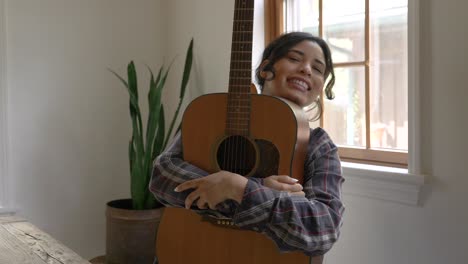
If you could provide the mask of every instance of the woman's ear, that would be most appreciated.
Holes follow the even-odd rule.
[[[263,61],[262,62],[259,67],[261,70],[262,72],[266,66],[269,62],[269,60],[267,59]]]
[[[259,69],[260,67],[261,71],[260,69],[260,75],[263,79],[267,79],[272,77],[272,72],[269,70],[264,70],[264,68],[268,65],[270,61],[268,60],[264,60],[260,65]]]

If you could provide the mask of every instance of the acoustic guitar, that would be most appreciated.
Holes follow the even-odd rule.
[[[300,107],[288,101],[275,97],[251,93],[251,60],[254,0],[235,0],[235,10],[233,28],[231,55],[231,62],[228,93],[211,94],[200,96],[190,103],[184,113],[182,123],[182,139],[184,160],[211,173],[221,170],[230,171],[248,177],[266,177],[272,175],[288,175],[302,181],[304,164],[309,138],[309,127],[307,119]],[[280,253],[272,240],[257,232],[235,228],[232,221],[223,219],[213,221],[183,208],[166,208],[158,230],[157,245],[157,254],[160,264],[282,264],[290,263],[299,264],[309,264],[311,258],[299,252]],[[321,257],[314,257],[313,263],[321,263]]]

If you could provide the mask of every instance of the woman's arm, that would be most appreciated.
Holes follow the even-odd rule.
[[[273,239],[282,251],[300,250],[309,255],[321,255],[328,251],[339,236],[339,229],[342,223],[342,216],[344,209],[341,199],[341,187],[343,180],[337,149],[324,130],[316,129],[312,132],[309,147],[309,153],[305,167],[305,181],[303,185],[303,190],[305,197],[271,189],[251,180],[247,184],[242,201],[235,212],[233,220],[238,226],[263,233]]]
[[[155,195],[156,199],[166,206],[171,207],[184,207],[186,199],[193,189],[181,192],[175,191],[176,186],[188,181],[202,178],[209,175],[209,173],[183,160],[182,144],[180,132],[174,138],[169,148],[156,158],[153,164],[153,170],[152,177],[149,188],[151,192]],[[200,210],[195,204],[190,208],[200,213],[206,213],[220,217],[225,217],[231,215],[235,206],[232,201],[225,201],[217,206],[217,210]]]

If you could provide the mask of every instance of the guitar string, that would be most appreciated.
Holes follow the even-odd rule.
[[[234,165],[235,161],[233,157],[235,157],[235,152],[234,148],[236,142],[233,142],[235,138],[235,130],[234,128],[236,120],[234,118],[235,114],[235,106],[234,101],[235,89],[237,80],[233,70],[231,66],[231,73],[232,77],[231,90],[232,92],[228,94],[229,98],[229,102],[230,120],[229,119],[230,127],[230,131],[228,141],[228,147],[230,157],[228,157],[228,171],[235,172],[233,165]],[[233,41],[236,41],[236,33],[238,29],[237,27],[236,20],[237,13],[239,9],[240,5],[240,0],[235,0],[235,6],[233,28]],[[234,42],[231,49],[231,62],[235,62],[238,60],[237,55],[235,52],[235,47]]]
[[[229,134],[227,140],[228,140],[227,145],[227,152],[228,150],[226,170],[233,172],[232,164],[233,164],[232,158],[234,154],[233,151],[233,134],[234,126],[233,124],[234,120],[233,116],[234,116],[233,112],[234,106],[233,102],[234,98],[233,96],[235,84],[235,78],[233,70],[233,67],[231,67],[231,82],[230,93],[228,93],[228,99],[229,105],[228,103],[229,117]],[[239,0],[236,0],[235,3],[234,18],[232,36],[233,40],[235,40],[236,28],[235,20],[236,12],[239,8]],[[232,45],[231,50],[231,64],[236,61],[234,50],[234,45]]]
[[[245,8],[247,8],[244,14],[247,16],[244,20],[245,20],[245,24],[243,28],[244,29],[245,43],[242,50],[247,56],[249,63],[247,69],[242,73],[246,79],[245,84],[245,99],[247,99],[242,102],[245,102],[247,107],[246,119],[246,123],[247,131],[250,131],[250,126],[251,104],[250,82],[251,76],[251,66],[252,60],[251,55],[249,56],[250,51],[251,53],[251,45],[248,45],[248,43],[252,43],[253,31],[253,14],[254,0],[246,0],[251,5],[246,5]],[[243,163],[245,174],[249,172],[248,169],[250,169],[251,162],[252,157],[247,155],[248,150],[252,150],[249,148],[247,151],[248,145],[251,142],[246,141],[244,147],[245,149],[243,153]],[[247,161],[251,161],[248,163],[249,167],[247,167]],[[250,136],[247,132],[246,137]]]
[[[241,128],[246,129],[243,134],[246,138],[242,138],[241,151],[239,158],[239,170],[243,172],[244,176],[248,173],[247,160],[248,145],[249,143],[247,139],[249,135],[247,132],[249,131],[250,113],[250,92],[249,79],[246,75],[251,67],[246,68],[239,72],[239,78],[242,85],[242,94],[240,98],[239,104],[243,103],[244,104],[240,107],[243,111],[241,122],[243,122]],[[242,40],[242,44],[239,44],[241,48],[239,54],[240,58],[249,60],[246,47],[250,45],[246,44],[251,40],[249,36],[250,27],[248,22],[254,19],[248,15],[250,15],[250,7],[248,3],[252,4],[255,1],[251,0],[243,0],[243,6],[241,24]]]
[[[242,157],[245,156],[245,151],[244,147],[246,143],[245,140],[245,134],[242,130],[245,126],[245,105],[240,104],[242,102],[245,104],[243,100],[246,95],[245,87],[245,83],[242,78],[242,74],[244,70],[243,68],[241,72],[240,70],[238,73],[239,82],[243,84],[240,89],[241,90],[239,96],[238,105],[241,112],[242,112],[241,117],[239,120],[240,125],[239,126],[239,130],[241,135],[239,138],[240,143],[239,147],[241,152],[236,154],[236,159],[237,165],[236,170],[245,174],[244,168],[245,166],[242,161]],[[241,22],[239,26],[241,36],[241,40],[242,44],[240,44],[240,49],[239,47],[238,52],[240,60],[244,59],[243,54],[243,47],[246,40],[245,35],[245,25],[247,8],[246,4],[246,0],[242,0],[242,6],[240,12]]]
[[[250,40],[248,40],[248,20],[250,19],[248,15],[249,10],[249,6],[246,4],[247,0],[244,3],[244,7],[245,9],[243,13],[244,17],[242,20],[242,32],[243,37],[242,52],[240,53],[244,58],[247,44],[245,43]],[[244,139],[244,144],[242,145],[241,168],[244,175],[247,174],[246,158],[248,141]],[[244,81],[244,79],[242,79],[245,84],[244,93],[243,97],[247,97],[241,99],[248,99],[250,91],[248,85],[248,81]],[[247,113],[244,113],[245,119],[243,127],[249,128],[248,124],[249,120],[247,117],[251,109],[246,108]],[[249,105],[247,100],[242,100],[245,107]],[[244,76],[248,69],[242,71],[241,78],[246,76]],[[244,132],[244,136],[247,138],[249,135]]]
[[[244,172],[243,175],[247,170],[247,163],[248,141],[245,137],[249,137],[248,133],[250,125],[250,85],[247,84],[249,76],[245,75],[250,71],[239,66],[244,62],[245,57],[249,57],[244,46],[249,46],[247,42],[251,41],[248,36],[251,30],[250,21],[253,25],[253,18],[248,15],[253,16],[253,7],[248,6],[245,0],[235,0],[235,6],[233,36],[234,43],[232,48],[231,69],[232,76],[230,89],[232,92],[228,94],[229,101],[228,108],[229,115],[228,126],[229,134],[227,138],[228,142],[223,155],[223,161],[227,170],[237,172]],[[253,0],[247,2],[253,5]]]
[[[243,85],[241,80],[239,76],[240,71],[236,71],[236,75],[237,81],[239,85],[236,89],[236,105],[238,110],[235,112],[239,115],[236,119],[237,136],[235,137],[236,145],[235,143],[234,166],[234,170],[240,173],[238,165],[238,158],[241,153],[239,153],[238,148],[240,148],[240,143],[242,136],[241,130],[242,118],[244,114],[240,104],[240,99],[242,96],[242,92]],[[242,25],[244,23],[243,19],[244,11],[243,9],[245,5],[245,0],[241,0],[241,5],[239,9],[236,14],[239,19],[237,19],[237,37],[236,35],[237,40],[243,42],[243,38]],[[236,47],[236,54],[238,61],[242,61],[241,53],[239,47]]]
[[[241,149],[242,139],[242,133],[241,129],[242,125],[242,119],[244,114],[243,109],[241,105],[241,101],[243,90],[242,92],[243,84],[238,71],[236,71],[237,83],[240,85],[236,89],[236,105],[238,110],[235,112],[239,115],[237,119],[236,117],[236,122],[237,134],[235,138],[235,144],[234,149],[235,147],[234,162],[234,170],[239,173],[241,173],[239,161],[239,155],[242,155],[242,152],[238,150]],[[244,14],[245,0],[241,0],[240,7],[237,12],[238,21],[237,28],[237,35],[236,37],[238,40],[240,35],[240,41],[243,42],[244,38],[242,29],[242,25],[244,22]],[[236,54],[238,61],[242,61],[241,53],[238,46],[236,48]]]
[[[229,161],[230,162],[229,167],[229,171],[234,172],[235,172],[234,168],[235,160],[235,151],[234,146],[235,148],[235,142],[233,142],[235,139],[235,123],[236,121],[234,117],[236,112],[234,97],[235,99],[235,85],[237,81],[235,74],[234,76],[234,71],[231,72],[233,79],[233,86],[232,88],[233,92],[229,95],[231,96],[230,100],[231,106],[231,111],[235,111],[233,112],[235,113],[231,112],[231,137],[229,142],[230,144],[230,153],[231,153]],[[239,9],[239,5],[240,1],[236,1],[236,9],[234,13],[233,35],[232,37],[235,42],[236,39],[237,26],[236,23],[236,16]],[[235,53],[235,47],[233,44],[232,51],[232,56],[234,61],[237,61],[237,53]]]

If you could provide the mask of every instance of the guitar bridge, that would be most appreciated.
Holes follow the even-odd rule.
[[[225,228],[240,229],[240,228],[236,226],[234,222],[230,219],[229,218],[223,219],[216,218],[211,216],[203,216],[201,221],[205,221],[217,226]]]

